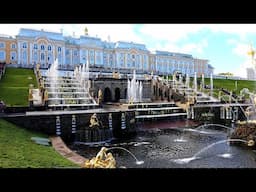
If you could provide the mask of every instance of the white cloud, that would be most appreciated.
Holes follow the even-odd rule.
[[[231,45],[235,45],[235,44],[239,42],[237,41],[239,40],[235,39],[231,38],[233,39],[227,39],[227,44]]]
[[[176,52],[183,53],[192,54],[193,56],[200,55],[203,53],[205,47],[206,48],[208,46],[208,42],[207,39],[202,39],[202,40],[196,43],[186,43],[182,45],[174,44],[176,43],[170,42],[167,43],[163,46],[162,44],[158,43],[155,45],[155,50],[168,51],[172,52]],[[152,46],[150,49],[150,50],[154,50]]]
[[[189,33],[195,33],[203,29],[204,25],[188,24],[145,24],[140,28],[140,32],[145,35],[149,36],[149,38],[151,38],[161,40],[165,40],[171,42],[176,42],[182,39],[187,39]]]
[[[233,53],[239,56],[244,58],[248,58],[249,57],[247,53],[249,50],[249,45],[244,43],[236,43],[234,48],[232,50]]]
[[[234,34],[238,35],[242,38],[243,38],[250,33],[256,33],[256,24],[208,24],[207,27],[213,32],[222,32],[230,34]]]
[[[247,77],[247,73],[246,69],[248,68],[252,68],[253,67],[251,63],[251,60],[248,59],[238,67],[231,71],[231,74],[232,72],[235,76],[239,76],[245,78]]]

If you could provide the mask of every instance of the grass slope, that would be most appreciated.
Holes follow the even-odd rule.
[[[230,91],[232,91],[237,94],[239,94],[241,89],[246,88],[248,88],[251,92],[255,92],[256,90],[256,81],[243,80],[239,80],[223,79],[213,79],[214,89],[217,89],[224,88]],[[211,85],[210,84],[210,79],[208,78],[205,79],[205,84]],[[235,83],[237,80],[237,90],[235,90],[236,88]]]
[[[4,101],[7,105],[8,106],[28,106],[28,92],[30,84],[33,84],[34,87],[37,88],[37,84],[35,75],[34,74],[33,70],[29,69],[11,68],[6,68],[6,72],[5,74],[0,82],[0,100],[4,100]]]
[[[30,167],[35,168],[42,168],[65,167],[79,167],[76,165],[64,158],[54,150],[54,148],[50,146],[45,146],[34,143],[31,139],[31,137],[48,137],[45,135],[31,132],[27,130],[21,128],[2,119],[0,119],[0,167],[5,168],[26,168]]]

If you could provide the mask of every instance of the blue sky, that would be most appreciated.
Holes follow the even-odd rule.
[[[99,37],[106,41],[110,37],[111,41],[117,41],[122,40],[127,41],[131,41],[145,44],[149,50],[160,50],[174,52],[179,52],[191,54],[197,58],[208,59],[210,64],[215,68],[214,74],[217,74],[221,72],[231,72],[238,76],[245,77],[246,75],[246,67],[251,67],[251,63],[247,53],[250,43],[256,43],[256,24],[132,24],[52,24],[0,24],[0,34],[5,34],[14,36],[17,35],[19,28],[23,27],[24,28],[43,29],[58,32],[62,28],[65,35],[73,35],[78,36],[84,34],[84,28],[87,27],[90,35]]]

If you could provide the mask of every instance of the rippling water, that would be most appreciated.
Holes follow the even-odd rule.
[[[136,168],[256,168],[256,153],[251,149],[239,146],[230,145],[226,142],[220,143],[202,152],[196,158],[192,156],[199,152],[199,151],[208,146],[219,141],[227,139],[227,135],[226,130],[221,131],[211,130],[210,129],[197,132],[191,131],[181,131],[169,129],[153,132],[155,131],[147,132],[149,131],[140,132],[135,138],[128,140],[115,140],[105,145],[107,148],[116,146],[123,147],[128,150],[136,156],[138,160],[144,161],[144,163],[138,165],[132,156],[124,150],[115,150],[111,151],[117,162],[117,167]],[[97,152],[101,149],[102,145],[97,146],[75,145],[70,145],[69,147],[77,152],[87,158],[91,158],[96,156]]]

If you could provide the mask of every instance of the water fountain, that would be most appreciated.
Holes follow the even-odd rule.
[[[108,152],[109,151],[115,149],[120,149],[125,151],[129,153],[135,160],[137,165],[140,165],[144,163],[144,161],[139,161],[133,153],[126,149],[122,147],[112,147],[110,148],[102,147],[100,151],[97,153],[96,157],[94,157],[90,160],[87,159],[84,163],[84,167],[87,168],[116,168],[116,161],[113,156],[112,153]]]
[[[210,95],[212,98],[213,94],[213,76],[211,72],[210,79]]]
[[[188,90],[190,86],[190,78],[188,74],[187,73],[186,78],[185,85]]]
[[[204,78],[204,74],[202,74],[202,78],[201,87],[202,92],[203,91],[205,86]]]
[[[127,152],[134,158],[136,162],[134,162],[138,165],[140,165],[144,163],[144,161],[140,160],[138,160],[134,154],[128,150],[122,147],[110,147],[112,148],[107,148],[107,151],[115,149],[119,149],[123,150]]]
[[[229,135],[232,134],[232,133],[234,130],[235,129],[224,125],[218,124],[204,124],[202,125],[201,125],[193,129],[189,128],[188,129],[186,128],[182,130],[185,131],[193,132],[201,134],[206,134],[210,135],[219,134],[218,132],[212,132],[200,130],[202,128],[210,127],[212,126],[224,128],[228,130],[229,131],[231,131],[227,134]]]
[[[194,91],[196,95],[197,92],[197,73],[195,71],[194,76]]]
[[[205,125],[201,125],[195,128],[195,130],[197,130],[201,128],[212,126],[216,126],[230,130],[233,130],[233,128],[220,124],[203,124]]]
[[[56,59],[53,64],[52,64],[48,70],[48,76],[51,80],[50,89],[47,91],[50,92],[56,93],[57,91],[57,85],[58,69],[58,59]],[[58,94],[55,94],[54,96],[57,100],[58,98]]]
[[[236,141],[242,142],[247,144],[249,143],[245,140],[237,139],[225,139],[227,140],[222,140],[211,144],[205,147],[196,153],[191,157],[185,158],[176,159],[172,160],[174,162],[178,164],[186,164],[194,160],[202,158],[198,155],[200,155],[204,152],[208,150],[214,146],[222,143]],[[223,156],[225,158],[229,158],[233,155],[231,154],[225,153],[227,154],[224,154],[220,155]],[[220,156],[219,154],[218,156]]]
[[[60,107],[64,107],[68,108],[71,107],[76,107],[97,106],[96,102],[90,95],[89,91],[90,87],[89,80],[89,63],[85,64],[75,67],[73,74],[73,77],[69,77],[61,75],[61,71],[58,71],[58,60],[56,59],[49,69],[45,77],[44,76],[45,87],[48,93],[48,107],[54,107],[52,108]]]
[[[141,81],[136,81],[136,73],[134,69],[133,73],[133,77],[130,81],[128,78],[127,87],[127,99],[128,103],[138,102],[142,102],[142,96],[143,86]]]

